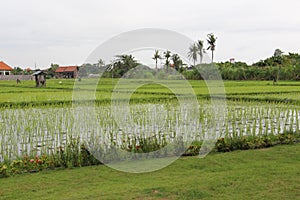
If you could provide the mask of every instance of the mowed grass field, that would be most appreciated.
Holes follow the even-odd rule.
[[[237,151],[229,153],[213,153],[202,159],[198,157],[182,157],[166,168],[154,172],[142,174],[133,174],[120,172],[102,165],[97,166],[51,171],[45,171],[35,174],[17,175],[13,177],[0,179],[0,199],[117,199],[232,199],[300,199],[300,144],[294,145],[284,145],[262,150]]]

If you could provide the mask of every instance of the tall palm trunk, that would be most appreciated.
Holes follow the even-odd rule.
[[[213,33],[211,33],[206,36],[208,36],[207,43],[209,44],[209,48],[208,46],[207,50],[211,50],[212,54],[212,62],[213,64],[214,56],[214,51],[216,46],[216,42],[217,38],[215,37]]]

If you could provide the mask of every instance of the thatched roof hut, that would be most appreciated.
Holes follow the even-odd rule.
[[[46,73],[44,71],[38,70],[40,71],[37,71],[31,75],[35,77],[36,85],[36,87],[46,87]]]

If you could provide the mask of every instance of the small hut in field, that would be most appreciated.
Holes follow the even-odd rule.
[[[36,85],[36,87],[46,87],[46,73],[43,71],[39,71],[41,70],[37,71],[31,75],[35,77]]]
[[[74,78],[78,78],[79,72],[79,67],[77,66],[61,66],[57,68],[55,72],[55,77],[58,78],[63,78],[67,79]]]

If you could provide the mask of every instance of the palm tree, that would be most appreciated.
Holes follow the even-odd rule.
[[[215,50],[217,37],[215,37],[213,33],[211,33],[206,36],[208,37],[207,41],[209,45],[209,48],[208,46],[207,50],[211,50],[212,54],[212,62],[213,64],[214,56],[214,52]]]
[[[160,55],[158,50],[155,50],[155,53],[152,59],[155,60],[156,66],[156,71],[158,69],[157,66],[158,60],[162,58],[161,55]]]
[[[189,47],[189,50],[188,55],[189,59],[192,59],[194,63],[194,67],[197,60],[198,49],[196,44],[195,43],[193,44]]]
[[[99,68],[105,65],[105,62],[101,59],[99,59],[97,65]]]
[[[117,55],[112,63],[111,69],[113,70],[111,72],[113,73],[114,77],[118,78],[121,77],[131,69],[136,68],[134,67],[138,66],[138,63],[132,55]]]
[[[164,51],[164,56],[166,59],[166,63],[165,64],[167,68],[167,72],[168,70],[168,68],[170,63],[169,58],[171,57],[171,53],[168,49],[165,53]]]
[[[278,49],[276,49],[274,53],[274,57],[281,57],[282,56],[284,52],[282,50]]]
[[[175,70],[179,70],[179,69],[182,65],[183,63],[178,54],[174,54],[172,55],[172,59],[174,66]]]
[[[136,66],[137,62],[134,57],[130,54],[131,55],[118,55],[116,56],[117,60],[116,64],[118,65],[122,65],[122,68],[126,69],[124,70],[127,71],[132,68]]]
[[[200,40],[198,40],[197,43],[198,52],[200,60],[200,64],[201,64],[203,59],[203,55],[205,52],[204,45],[204,41]]]
[[[283,54],[284,52],[282,50],[278,49],[276,49],[273,56],[273,63],[277,63],[275,64],[279,66],[276,76],[273,77],[273,85],[277,84],[279,79],[279,72],[281,71],[281,67],[283,62]]]

